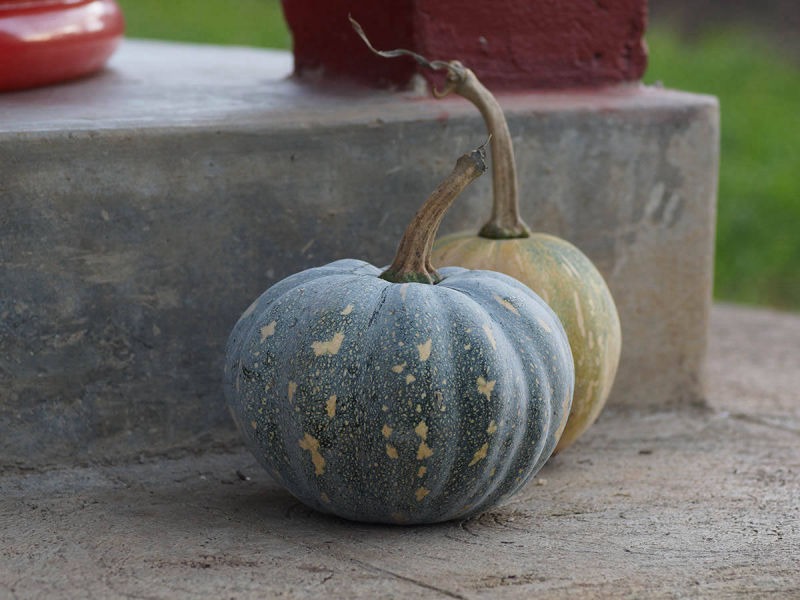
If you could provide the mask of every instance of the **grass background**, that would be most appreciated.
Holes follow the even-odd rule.
[[[713,94],[720,98],[722,116],[721,157],[715,271],[715,296],[720,299],[800,310],[800,65],[786,59],[756,33],[738,30],[702,34],[687,41],[669,29],[654,28],[647,35],[651,61],[644,81],[662,80],[664,86]]]
[[[688,40],[666,25],[656,25],[646,34],[651,56],[645,83],[660,81],[667,87],[718,95],[722,109],[722,157],[720,177],[715,277],[715,298],[724,300],[800,310],[800,65],[783,57],[779,50],[754,31],[730,29],[700,33]],[[135,37],[284,48],[292,44],[277,0],[119,0],[126,16],[128,36]]]

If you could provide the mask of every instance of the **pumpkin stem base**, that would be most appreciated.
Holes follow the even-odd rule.
[[[435,271],[432,273],[400,273],[394,272],[389,268],[378,277],[392,283],[418,283],[435,285],[441,281],[441,277]]]
[[[503,226],[493,221],[489,221],[480,230],[478,235],[483,238],[500,240],[505,239],[517,239],[530,237],[531,233],[530,229],[523,222],[519,222],[516,226],[510,227]]]

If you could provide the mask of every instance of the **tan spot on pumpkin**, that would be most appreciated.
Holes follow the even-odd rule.
[[[396,449],[393,445],[386,444],[386,452],[389,457],[393,459],[397,459],[398,458],[398,454]]]
[[[497,425],[496,425],[494,420],[492,420],[489,425],[487,429],[487,433],[492,434],[494,434],[498,429]]]
[[[329,497],[328,496],[325,492],[322,492],[320,495],[321,500],[326,503],[330,503],[331,502]]]
[[[291,381],[288,384],[288,398],[290,402],[293,402],[293,398],[295,393],[296,393],[297,388],[297,384],[295,382]]]
[[[471,348],[471,344],[467,344],[463,346],[465,351],[469,351]]]
[[[426,421],[421,421],[415,428],[415,433],[423,440],[427,440],[428,427],[425,422]]]
[[[563,268],[571,274],[574,279],[580,279],[580,273],[572,263],[568,260],[564,260],[562,264]]]
[[[327,400],[326,405],[326,411],[329,417],[329,418],[333,418],[335,414],[336,407],[337,397],[336,395],[331,395],[329,399]]]
[[[402,373],[402,372],[407,365],[406,361],[400,365],[396,365],[391,368],[391,370],[395,373]]]
[[[389,409],[387,405],[382,405],[382,410],[383,412],[387,412]]]
[[[382,435],[387,439],[391,436],[393,429],[386,424],[384,424],[382,430]]]
[[[509,301],[498,296],[498,295],[494,294],[493,297],[496,301],[508,310],[519,316],[519,312],[515,306]]]
[[[496,341],[493,335],[491,328],[488,324],[484,324],[482,327],[494,350],[497,348]]]
[[[477,377],[477,388],[479,393],[486,396],[487,400],[491,400],[491,394],[496,384],[496,380],[487,381],[482,377]]]
[[[539,324],[546,332],[550,333],[553,331],[552,330],[547,324],[544,320],[537,316],[537,320]]]
[[[416,345],[419,353],[420,361],[426,361],[430,357],[432,346],[432,339],[429,338],[425,343]]]
[[[257,423],[256,421],[252,421],[250,422],[251,426],[254,430],[257,429]]]
[[[576,311],[577,321],[578,327],[581,333],[582,337],[586,338],[586,332],[584,323],[584,319],[581,305],[577,290],[573,290],[573,299]]]
[[[417,453],[417,460],[423,460],[428,458],[433,455],[433,450],[424,442],[426,441],[421,441]]]
[[[467,466],[472,466],[487,456],[488,448],[488,443],[484,443],[484,445],[480,449],[476,451],[472,460]]]
[[[407,292],[408,284],[402,284],[400,288],[400,292],[401,298],[404,302],[406,300],[406,296]]]
[[[407,374],[406,377],[406,384],[410,384],[417,380],[413,374]]]
[[[340,314],[345,316],[350,314],[355,306],[352,304],[348,304],[341,312]]]
[[[429,490],[423,486],[421,486],[416,490],[415,495],[417,501],[419,502],[430,493],[430,490]]]
[[[423,477],[426,473],[427,471],[427,467],[425,466],[420,466],[417,473],[417,477],[419,478]]]
[[[324,474],[324,470],[325,460],[319,452],[319,441],[308,433],[305,433],[303,439],[298,441],[300,448],[310,452],[312,461],[314,465],[316,475],[320,475]]]
[[[261,338],[261,344],[266,340],[266,338],[271,336],[275,333],[276,321],[274,321],[260,328]]]
[[[334,334],[330,341],[316,341],[311,344],[313,350],[316,356],[327,354],[333,355],[337,354],[344,339],[344,336],[343,332],[339,332]]]

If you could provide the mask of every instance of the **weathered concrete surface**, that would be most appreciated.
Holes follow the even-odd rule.
[[[0,465],[30,465],[160,453],[175,447],[207,449],[237,440],[220,393],[222,353],[227,334],[244,307],[271,283],[295,271],[347,256],[388,263],[407,221],[461,153],[486,138],[480,117],[468,103],[349,89],[314,90],[284,78],[292,66],[286,53],[127,41],[102,76],[64,86],[0,96],[0,392]],[[517,151],[524,218],[535,228],[566,237],[584,250],[606,276],[618,304],[623,330],[623,356],[610,404],[660,407],[702,399],[702,376],[712,273],[718,126],[717,101],[708,97],[634,86],[587,93],[502,95]],[[456,203],[442,231],[476,227],[488,217],[491,181],[483,177]]]
[[[507,504],[473,520],[426,527],[387,527],[356,524],[312,513],[269,480],[246,453],[212,454],[122,466],[7,473],[0,478],[0,596],[20,598],[114,597],[131,598],[223,597],[228,598],[533,598],[795,598],[800,596],[800,376],[795,361],[800,352],[800,316],[721,307],[715,309],[709,371],[711,410],[687,408],[645,412],[614,406],[572,447],[554,458],[531,485]]]

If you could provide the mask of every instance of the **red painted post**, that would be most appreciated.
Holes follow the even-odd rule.
[[[379,49],[408,48],[433,59],[459,59],[476,72],[481,81],[493,90],[582,87],[638,81],[644,72],[648,58],[643,39],[647,17],[647,0],[410,0],[386,2],[366,0],[282,0],[285,15],[294,37],[295,70],[298,75],[353,80],[379,87],[406,86],[415,72],[431,78],[409,59],[388,61],[372,56],[353,32],[347,20],[348,12],[361,23],[374,45]]]

